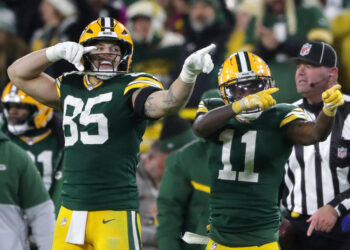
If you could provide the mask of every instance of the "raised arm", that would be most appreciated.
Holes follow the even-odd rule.
[[[60,100],[56,88],[55,79],[44,73],[45,69],[54,62],[63,59],[76,65],[79,70],[83,69],[80,63],[80,60],[83,54],[92,50],[93,48],[89,47],[85,48],[77,43],[71,42],[66,42],[64,43],[60,43],[54,46],[48,48],[33,52],[15,61],[8,69],[8,74],[10,79],[14,85],[43,104],[47,105],[59,110],[60,108]]]
[[[337,107],[343,105],[344,102],[343,97],[340,91],[341,86],[338,83],[329,89],[322,93],[322,98],[324,103],[324,107],[318,116],[315,122],[303,122],[297,121],[292,123],[289,127],[287,131],[287,138],[295,144],[310,145],[322,141],[326,140],[332,129],[335,114],[336,114]]]
[[[275,99],[270,95],[278,90],[278,88],[269,88],[271,89],[264,90],[252,95],[249,95],[237,101],[227,105],[213,109],[206,113],[196,118],[193,125],[193,130],[197,136],[205,138],[209,136],[221,128],[232,118],[239,114],[243,111],[253,110],[257,108],[264,110],[276,104]]]
[[[10,79],[14,85],[41,103],[52,107],[58,110],[60,106],[58,92],[57,94],[55,83],[55,79],[42,72],[51,64],[47,59],[44,49],[29,54],[19,59],[12,64],[8,69],[8,74]]]
[[[207,74],[211,72],[214,66],[211,58],[209,53],[214,50],[216,46],[212,44],[202,49],[197,51],[192,54],[186,59],[179,77],[173,82],[168,90],[164,90],[155,92],[150,95],[147,99],[145,103],[145,114],[149,117],[154,118],[158,118],[163,116],[167,114],[175,113],[185,106],[192,93],[196,79],[198,74],[202,72],[207,73]],[[134,105],[137,96],[141,90],[138,90],[133,95],[133,101]]]

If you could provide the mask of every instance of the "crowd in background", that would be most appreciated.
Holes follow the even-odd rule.
[[[335,46],[340,58],[341,73],[340,80],[346,93],[350,87],[344,83],[349,82],[349,64],[346,54],[348,50],[349,30],[347,23],[349,19],[349,1],[285,0],[240,0],[193,1],[189,0],[158,0],[150,4],[146,1],[70,0],[49,0],[37,1],[2,1],[0,8],[0,50],[1,90],[9,81],[5,70],[14,60],[30,51],[34,51],[64,41],[78,41],[81,31],[90,22],[100,16],[111,16],[125,24],[130,31],[135,45],[133,61],[131,70],[137,72],[143,71],[156,74],[165,85],[169,85],[178,72],[186,56],[192,52],[211,43],[215,43],[218,48],[213,56],[216,67],[210,75],[199,79],[202,83],[200,89],[196,89],[188,106],[195,108],[201,95],[205,90],[216,87],[217,71],[225,57],[239,50],[248,49],[263,57],[276,73],[274,77],[278,86],[283,88],[277,99],[284,102],[291,102],[297,100],[296,91],[293,83],[293,66],[287,62],[288,58],[297,54],[301,44],[308,40],[318,40],[327,42]],[[74,70],[73,66],[60,61],[46,71],[55,78],[67,70]],[[193,118],[189,112],[182,115]]]
[[[212,90],[217,97],[217,82],[218,72],[225,58],[235,52],[248,49],[263,58],[270,67],[276,86],[281,90],[275,95],[278,102],[293,103],[299,99],[294,78],[296,66],[288,60],[298,55],[301,47],[306,41],[323,41],[332,45],[338,53],[339,80],[343,93],[350,94],[350,0],[144,0],[2,0],[0,4],[0,92],[2,103],[6,104],[6,95],[11,92],[7,69],[14,61],[32,51],[39,50],[66,41],[78,41],[82,30],[92,21],[98,18],[107,16],[115,18],[126,26],[130,32],[134,43],[133,59],[130,72],[147,72],[157,77],[167,89],[179,74],[185,59],[194,51],[214,43],[217,48],[212,55],[214,70],[209,74],[202,74],[198,76],[194,91],[186,107],[176,116],[149,122],[140,150],[140,160],[137,177],[140,193],[140,212],[144,249],[170,249],[166,244],[183,245],[169,234],[173,228],[160,228],[157,233],[158,222],[157,196],[160,194],[162,208],[169,206],[169,197],[162,192],[178,186],[184,196],[178,197],[175,193],[173,199],[188,199],[199,196],[198,203],[189,201],[190,206],[199,207],[206,206],[210,190],[206,171],[186,184],[186,180],[190,180],[194,174],[185,171],[189,169],[176,166],[185,177],[173,183],[169,180],[178,173],[174,166],[182,156],[177,153],[171,156],[168,162],[170,172],[166,173],[167,183],[161,184],[165,164],[168,155],[191,141],[196,142],[193,147],[204,148],[206,143],[197,141],[190,128],[195,117],[198,105],[205,92]],[[60,201],[59,194],[61,183],[60,155],[62,148],[62,132],[54,132],[50,136],[60,142],[48,144],[54,152],[46,179],[44,164],[40,165],[36,164],[45,184],[46,190],[52,199],[56,208],[56,216]],[[61,126],[60,113],[53,111],[45,117],[45,124],[36,128],[41,131],[34,136],[45,135],[47,125],[54,131]],[[73,65],[61,60],[48,68],[45,72],[55,78],[64,72],[76,70]],[[208,215],[207,209],[203,209],[202,214],[190,211],[187,218],[192,223],[199,222],[191,217],[202,215],[201,219]],[[178,228],[186,226],[169,221],[161,213],[159,219]],[[3,127],[2,129],[14,141],[20,137]],[[186,185],[200,192],[193,195]],[[205,232],[205,222],[201,222],[201,233]],[[37,237],[41,234],[34,230],[30,234]],[[173,207],[172,212],[185,216]],[[25,146],[35,144],[27,142],[22,147],[29,151]],[[40,162],[40,158],[36,159],[31,158],[36,162]],[[0,114],[5,107],[1,105]],[[164,190],[158,192],[163,184]],[[36,228],[34,224],[29,223],[30,226]]]

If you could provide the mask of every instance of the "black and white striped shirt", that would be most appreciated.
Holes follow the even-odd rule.
[[[313,145],[307,146],[295,145],[289,160],[285,166],[286,173],[284,180],[284,187],[282,195],[282,204],[290,211],[305,215],[311,215],[316,212],[319,208],[327,204],[333,205],[339,216],[345,215],[350,209],[350,143],[350,96],[344,95],[345,104],[338,108],[333,129],[331,133],[325,141]],[[304,98],[294,103],[304,109],[308,119],[315,120],[318,114],[322,109],[323,104],[315,105],[308,104]]]

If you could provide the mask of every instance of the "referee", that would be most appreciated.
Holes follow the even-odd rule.
[[[303,250],[321,250],[325,249],[344,250],[350,250],[350,170],[350,96],[344,95],[345,104],[339,108],[335,115],[335,120],[332,132],[325,141],[309,146],[295,145],[286,167],[282,196],[282,203],[287,209],[288,213],[287,218],[291,223],[291,230],[294,235],[294,249]],[[297,66],[295,77],[297,91],[304,97],[295,103],[304,109],[309,119],[314,121],[323,106],[321,93],[338,82],[337,53],[330,45],[323,42],[311,42],[303,44],[298,57],[293,59]]]

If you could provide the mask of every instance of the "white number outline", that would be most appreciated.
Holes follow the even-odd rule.
[[[242,143],[246,143],[245,158],[245,164],[244,171],[236,171],[232,170],[233,168],[232,163],[230,162],[232,142],[234,135],[234,129],[227,129],[222,132],[219,136],[219,141],[223,142],[222,150],[221,161],[223,165],[223,169],[219,171],[218,179],[225,180],[237,181],[246,182],[252,182],[257,183],[259,179],[259,173],[254,172],[254,162],[256,145],[256,141],[257,131],[249,131],[242,136]]]
[[[98,97],[88,98],[85,105],[81,98],[77,98],[70,95],[67,96],[64,101],[63,124],[63,128],[65,125],[69,126],[70,136],[65,136],[65,146],[73,146],[79,139],[80,134],[80,141],[84,144],[90,145],[103,144],[107,141],[109,137],[108,128],[108,120],[106,116],[101,113],[95,114],[91,114],[91,111],[94,105],[105,102],[108,102],[112,100],[112,92],[108,92],[110,93],[100,94]],[[72,120],[80,113],[79,124],[86,126],[92,123],[97,123],[98,129],[98,134],[94,135],[89,135],[87,131],[82,131],[79,133],[77,124]],[[74,108],[72,116],[67,116],[67,109],[68,105]]]

